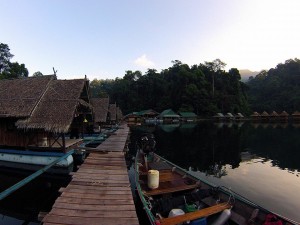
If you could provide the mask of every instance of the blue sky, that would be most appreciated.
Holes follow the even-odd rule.
[[[272,68],[290,58],[300,58],[300,0],[294,0],[146,0],[38,0],[0,0],[0,42],[8,44],[14,57],[11,61],[17,61],[26,65],[31,76],[35,71],[40,71],[44,74],[52,74],[54,66],[60,79],[82,78],[85,74],[90,79],[112,79],[124,76],[126,70],[139,70],[144,73],[149,67],[159,70],[172,66],[171,60],[179,60],[190,65],[202,63],[219,58],[228,65],[226,69],[235,68],[256,71]]]

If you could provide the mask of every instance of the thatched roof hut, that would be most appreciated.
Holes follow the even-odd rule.
[[[300,119],[300,112],[299,111],[295,111],[292,115],[293,120],[295,120],[299,121]]]
[[[114,104],[110,104],[109,106],[110,120],[112,122],[116,122],[117,120],[117,107],[115,102]]]
[[[120,108],[121,107],[117,107],[117,119],[118,121],[122,120],[123,116],[123,114]]]
[[[265,111],[261,114],[261,118],[265,120],[270,118],[270,115]]]
[[[23,79],[5,80],[0,80],[0,97],[1,113],[0,117],[11,117],[18,118],[15,124],[18,129],[23,129],[27,130],[32,129],[37,129],[55,133],[64,133],[68,132],[76,113],[82,110],[79,108],[84,108],[90,111],[91,106],[88,102],[87,87],[88,83],[86,79],[66,80],[57,80],[55,76],[42,76],[40,77],[31,77]]]
[[[91,103],[93,107],[94,117],[94,122],[99,123],[106,123],[108,118],[109,108],[109,99],[108,97],[106,98],[93,98],[91,99]]]

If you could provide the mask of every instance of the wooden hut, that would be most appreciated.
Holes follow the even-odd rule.
[[[250,116],[253,121],[259,121],[261,119],[261,115],[257,112],[255,112]]]
[[[265,111],[261,114],[261,119],[264,121],[268,121],[270,119],[270,115]]]
[[[117,107],[115,102],[114,104],[110,104],[109,107],[109,119],[111,125],[112,123],[112,125],[117,123]]]
[[[88,87],[89,83],[87,79],[64,80],[59,80],[53,75],[48,76],[32,77],[9,80],[0,80],[0,146],[22,148],[26,149],[37,148],[66,151],[68,147],[71,147],[81,141],[79,140],[66,140],[65,134],[71,132],[78,138],[80,132],[83,132],[85,121],[92,120],[91,111],[91,106],[89,102]]]
[[[287,122],[289,117],[289,114],[285,111],[283,111],[283,112],[279,114],[279,120],[282,122]]]
[[[300,112],[298,111],[296,111],[292,114],[292,118],[294,122],[300,122]]]
[[[272,112],[269,116],[271,122],[278,122],[280,118],[278,113],[276,111],[272,111]]]
[[[217,113],[214,117],[213,115],[213,119],[218,120],[216,121],[221,121],[225,119],[225,118],[224,114],[220,113]]]
[[[95,132],[99,132],[101,131],[101,127],[106,125],[108,123],[109,111],[109,99],[108,97],[106,98],[91,98],[91,105],[93,106],[94,122],[94,130]]]

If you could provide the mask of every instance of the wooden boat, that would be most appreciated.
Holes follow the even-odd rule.
[[[155,140],[150,140],[154,137],[148,136],[143,136],[141,142],[137,144],[138,148],[135,163],[135,177],[137,192],[142,203],[145,211],[151,224],[156,225],[173,225],[178,224],[203,225],[209,224],[218,225],[228,224],[249,225],[263,224],[266,225],[281,225],[298,224],[298,223],[277,214],[271,212],[265,209],[225,187],[217,187],[205,181],[195,177],[187,171],[161,157],[153,152]]]
[[[0,149],[0,167],[10,168],[31,171],[36,171],[40,169],[53,162],[64,155],[64,153],[56,152],[46,152],[30,151],[7,149]],[[61,174],[68,174],[73,171],[73,165],[74,161],[72,155],[69,156],[51,168],[47,171],[48,173]]]

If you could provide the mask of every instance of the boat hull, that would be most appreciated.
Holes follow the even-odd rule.
[[[18,150],[0,149],[0,166],[2,167],[14,169],[33,171],[36,171],[48,165],[56,160],[62,156],[63,156],[63,153],[47,152],[24,151]],[[45,172],[47,173],[62,174],[67,174],[73,171],[73,163],[74,163],[72,155],[71,155],[61,161],[54,166]]]

